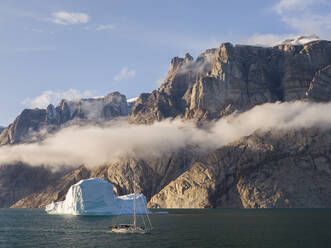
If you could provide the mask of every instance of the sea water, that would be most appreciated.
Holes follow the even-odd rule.
[[[151,234],[116,234],[108,233],[108,226],[120,222],[124,223],[133,221],[129,216],[114,217],[110,216],[98,216],[86,217],[63,215],[47,215],[43,209],[0,209],[0,247],[118,247],[122,248],[131,247],[225,247],[261,247],[265,248],[272,247],[278,248],[295,247],[319,247],[324,248],[331,247],[331,209],[236,209],[168,210],[168,214],[154,214],[150,216],[154,229]]]

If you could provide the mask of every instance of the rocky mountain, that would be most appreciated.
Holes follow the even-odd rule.
[[[5,128],[5,127],[0,126],[0,135],[2,132]]]
[[[166,208],[194,208],[217,207],[263,208],[278,207],[283,208],[290,207],[297,208],[310,207],[331,208],[331,130],[323,131],[316,129],[303,130],[284,132],[271,132],[264,134],[255,134],[241,139],[233,143],[221,148],[210,154],[198,162],[194,163],[192,167],[170,183],[157,194],[152,197],[149,203],[149,207]]]
[[[302,45],[283,44],[273,47],[261,47],[237,45],[235,46],[229,43],[224,43],[217,49],[210,49],[203,53],[195,60],[188,54],[183,58],[174,58],[171,62],[170,69],[163,85],[158,89],[149,94],[143,94],[138,98],[130,116],[131,123],[149,123],[166,118],[179,116],[184,119],[207,120],[218,119],[231,113],[236,110],[242,111],[247,110],[259,104],[270,102],[308,99],[314,101],[329,101],[331,96],[330,91],[329,69],[331,62],[331,42],[318,40]],[[326,87],[327,91],[320,92]]]
[[[149,201],[149,207],[170,208],[195,208],[218,207],[260,208],[273,207],[331,207],[331,133],[329,129],[310,128],[282,131],[272,130],[266,133],[257,132],[213,151],[199,152],[190,147],[158,157],[143,159],[124,157],[116,162],[110,162],[97,168],[80,167],[68,172],[54,173],[42,167],[27,167],[42,178],[40,184],[30,177],[25,177],[25,169],[13,171],[9,165],[0,170],[0,206],[25,207],[43,207],[52,201],[62,200],[69,187],[81,179],[92,177],[98,177],[109,180],[114,185],[115,193],[120,195],[132,192],[133,176],[135,174],[138,191],[144,193]],[[28,140],[26,134],[46,128],[50,132],[55,131],[64,126],[83,121],[97,123],[129,114],[130,123],[149,124],[167,118],[179,117],[185,120],[193,119],[200,124],[212,120],[216,120],[236,111],[245,111],[257,105],[269,102],[298,100],[320,102],[331,101],[331,42],[318,40],[302,45],[289,42],[273,47],[264,47],[236,45],[225,43],[218,48],[207,50],[195,59],[187,53],[184,58],[176,57],[172,59],[169,71],[164,82],[159,89],[149,93],[144,93],[128,104],[125,97],[117,93],[112,93],[109,102],[106,98],[81,100],[73,102],[64,101],[57,107],[50,106],[45,110],[26,110],[8,127],[0,134],[0,144],[17,144]],[[86,111],[85,109],[96,109],[99,111]],[[14,193],[20,188],[20,194]]]
[[[81,167],[61,177],[56,184],[51,184],[47,187],[18,201],[11,207],[43,207],[52,202],[62,200],[70,186],[82,179],[93,177],[98,177],[110,181],[114,186],[114,192],[118,195],[124,195],[133,192],[133,177],[135,177],[137,193],[142,191],[148,200],[173,180],[174,180],[185,171],[190,168],[199,156],[195,153],[189,150],[182,150],[172,154],[168,154],[161,157],[146,159],[140,159],[124,158],[120,161],[113,163],[94,169]]]
[[[127,116],[129,111],[126,97],[118,92],[108,94],[106,97],[100,98],[96,98],[73,100],[75,101],[62,100],[60,104],[56,107],[51,104],[45,109],[26,109],[15,119],[16,120],[0,133],[0,145],[15,144],[25,141],[33,141],[37,138],[38,140],[38,132],[43,129],[49,132],[56,131],[62,126],[81,122],[86,123],[107,121],[120,116]]]

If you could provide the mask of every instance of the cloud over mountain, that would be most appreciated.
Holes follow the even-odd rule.
[[[245,113],[235,113],[212,123],[206,128],[198,128],[193,122],[177,120],[166,120],[149,125],[143,125],[129,124],[125,121],[116,121],[104,126],[73,126],[62,129],[57,133],[49,136],[42,143],[24,144],[0,147],[1,164],[12,163],[20,161],[33,165],[48,165],[54,167],[65,165],[71,166],[84,165],[92,167],[99,166],[119,159],[123,156],[133,156],[138,159],[170,153],[189,146],[200,151],[209,151],[221,147],[242,137],[250,135],[256,132],[264,132],[270,130],[284,130],[315,127],[320,128],[331,128],[331,116],[327,114],[331,108],[331,103],[312,103],[296,101],[298,102],[272,103],[257,106]]]
[[[22,102],[23,105],[29,108],[46,108],[50,104],[57,105],[62,99],[71,100],[92,97],[93,93],[90,91],[84,91],[82,92],[74,89],[70,89],[66,91],[53,91],[51,90],[45,91],[40,95],[32,99],[28,97],[23,101]]]

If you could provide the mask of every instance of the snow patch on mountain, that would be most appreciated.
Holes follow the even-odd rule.
[[[138,98],[139,97],[137,97],[133,98],[131,98],[126,101],[129,103],[135,102]]]
[[[317,36],[315,35],[311,35],[309,36],[298,36],[284,40],[281,44],[298,45],[304,45],[310,42],[319,40],[321,39]]]

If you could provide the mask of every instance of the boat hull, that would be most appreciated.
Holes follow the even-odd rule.
[[[111,233],[129,234],[145,234],[150,232],[149,230],[145,230],[140,228],[112,228],[111,231]]]

